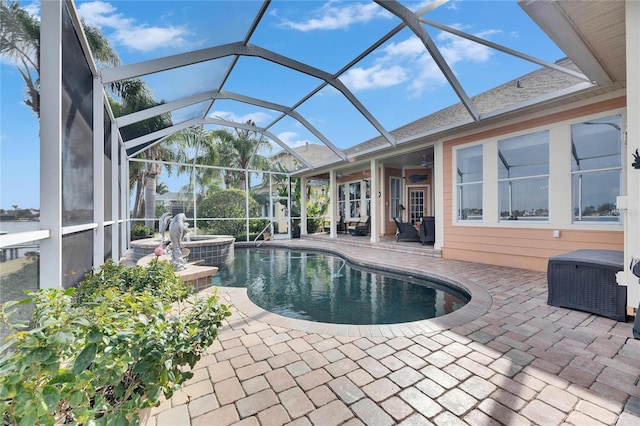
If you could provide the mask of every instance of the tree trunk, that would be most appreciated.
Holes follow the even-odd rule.
[[[140,216],[140,206],[142,199],[142,179],[138,178],[136,181],[135,185],[136,189],[132,214],[133,219],[134,218],[139,218]]]
[[[145,226],[153,229],[155,222],[155,206],[156,184],[156,174],[147,172],[145,175],[145,210]]]

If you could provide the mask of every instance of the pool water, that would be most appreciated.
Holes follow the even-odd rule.
[[[213,278],[215,286],[246,287],[249,299],[265,310],[288,317],[319,322],[342,324],[387,324],[408,322],[436,317],[455,311],[466,304],[470,298],[467,293],[442,283],[363,268],[350,264],[340,257],[325,253],[275,248],[244,249],[236,248],[234,264],[230,267],[221,269]]]

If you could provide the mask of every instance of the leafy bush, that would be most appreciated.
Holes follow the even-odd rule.
[[[6,312],[15,303],[34,303],[33,329],[16,331],[0,349],[0,404],[5,424],[33,425],[78,424],[137,424],[139,409],[158,405],[161,395],[169,398],[193,373],[184,369],[185,364],[192,368],[215,339],[222,320],[230,315],[228,307],[219,303],[215,295],[204,298],[190,297],[190,287],[181,283],[168,263],[153,260],[147,268],[129,268],[109,262],[92,276],[87,276],[77,289],[50,289],[27,293],[32,298],[19,302],[9,302],[1,306],[0,314],[7,323]],[[15,324],[17,328],[26,324]]]
[[[307,202],[307,232],[311,234],[316,232],[320,228],[322,228],[323,224],[323,218],[326,213],[328,209],[328,199],[323,198],[316,200]]]
[[[150,228],[141,224],[137,224],[135,225],[134,225],[131,231],[131,235],[133,236],[142,237],[148,237],[153,236],[153,229]]]
[[[246,234],[246,204],[245,191],[237,189],[228,189],[211,194],[200,202],[197,208],[197,214],[199,218],[238,218],[240,219],[222,220],[212,220],[206,221],[204,226],[214,234],[223,235],[229,235],[237,237],[242,234]],[[259,205],[251,196],[249,199],[249,216],[258,216]]]

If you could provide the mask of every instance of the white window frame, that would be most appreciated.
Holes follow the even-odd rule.
[[[510,214],[512,212],[513,204],[511,186],[511,182],[528,181],[538,179],[546,179],[547,201],[547,217],[541,216],[537,219],[527,219],[526,216],[519,216],[518,219],[531,223],[549,223],[551,215],[550,190],[550,159],[551,155],[550,148],[550,129],[528,131],[525,133],[506,137],[502,137],[498,139],[496,147],[497,151],[495,156],[499,156],[499,150],[500,142],[520,138],[526,137],[537,134],[546,134],[547,154],[548,173],[544,174],[522,176],[518,177],[500,178],[497,179],[498,217],[499,222],[511,221],[511,219],[501,217],[500,188],[500,184],[508,181],[509,185],[508,205]],[[499,161],[497,165],[499,169]]]
[[[363,198],[364,197],[362,185],[363,181],[349,181],[347,188],[350,190],[346,193],[349,195],[349,199],[347,201],[348,210],[348,214],[350,219],[358,219],[362,216]],[[352,184],[356,189],[359,185],[359,197],[351,198],[351,188]],[[355,211],[357,212],[357,216],[352,216],[350,212]]]
[[[572,164],[569,165],[571,177],[571,223],[575,225],[593,225],[622,224],[622,215],[617,215],[618,219],[604,222],[600,221],[586,219],[576,220],[573,212],[576,206],[573,205],[574,183],[574,176],[596,174],[611,171],[618,171],[619,175],[619,183],[620,195],[624,194],[624,185],[625,181],[624,174],[624,168],[625,152],[623,140],[624,116],[622,112],[612,112],[607,114],[601,114],[596,117],[581,118],[579,121],[572,122],[568,124],[570,136],[572,131],[573,126],[582,124],[586,122],[619,116],[621,126],[618,143],[619,143],[620,161],[620,165],[616,167],[607,167],[596,169],[582,170],[572,171]],[[572,144],[570,143],[568,148],[572,149]],[[582,212],[580,208],[580,217]]]
[[[398,207],[401,203],[402,187],[402,178],[395,176],[391,176],[389,182],[389,218],[399,218],[398,213]]]
[[[454,223],[469,224],[475,224],[484,222],[485,216],[485,205],[486,201],[484,192],[486,187],[485,182],[485,161],[486,157],[485,148],[485,141],[469,144],[457,146],[453,148],[454,153],[452,165],[452,181],[454,184],[454,210],[453,208]],[[458,162],[458,153],[463,150],[476,147],[479,146],[481,151],[483,168],[482,173],[482,179],[478,181],[467,182],[459,183],[457,178]],[[463,187],[480,186],[482,205],[482,216],[478,219],[468,219],[462,218],[460,209],[462,205],[462,201],[460,195]]]

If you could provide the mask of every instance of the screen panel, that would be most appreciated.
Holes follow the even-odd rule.
[[[91,271],[93,264],[93,229],[85,231],[64,235],[62,239],[62,269],[63,273],[62,284],[64,288],[74,287],[83,280],[84,276]]]
[[[93,78],[68,12],[65,6],[63,15],[62,84],[62,196],[62,220],[63,226],[75,225],[93,222],[93,181],[94,177],[93,156]]]

